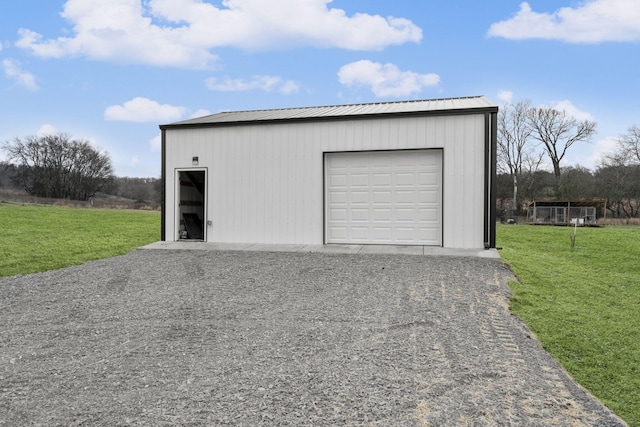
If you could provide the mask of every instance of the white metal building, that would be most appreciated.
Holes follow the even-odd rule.
[[[495,248],[495,183],[497,106],[484,97],[460,98],[271,110],[227,112],[160,126],[162,134],[162,241],[201,240],[211,242],[293,244],[380,244],[441,246],[451,248]]]

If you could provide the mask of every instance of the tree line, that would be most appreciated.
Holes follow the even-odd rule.
[[[635,124],[619,137],[617,150],[604,156],[595,171],[578,166],[565,166],[561,164],[570,148],[577,143],[590,141],[596,130],[596,123],[588,120],[578,120],[564,111],[546,107],[533,107],[528,99],[513,104],[509,103],[499,109],[497,142],[498,148],[498,208],[514,210],[521,213],[527,202],[543,198],[559,198],[573,200],[592,198],[604,199],[611,215],[615,217],[632,218],[640,216],[640,129]],[[120,178],[114,176],[110,156],[84,140],[78,140],[65,133],[17,138],[1,145],[9,160],[0,163],[0,187],[10,187],[25,190],[30,196],[78,200],[88,200],[100,194],[113,195],[141,202],[160,203],[160,180],[152,178]]]
[[[13,179],[14,183],[25,190],[28,194],[40,197],[81,200],[87,200],[100,191],[113,175],[111,163],[109,155],[95,148],[87,141],[71,139],[67,134],[60,133],[50,135],[15,138],[11,143],[5,143],[3,147],[9,158],[17,166]]]
[[[28,195],[37,197],[86,201],[99,195],[113,195],[141,202],[160,203],[160,180],[152,178],[122,178],[114,176],[110,157],[108,153],[97,148],[87,141],[75,139],[65,132],[46,135],[17,138],[3,143],[2,148],[7,157],[6,161],[0,163],[0,187],[24,190]]]
[[[521,213],[528,202],[545,198],[554,199],[574,200],[594,198],[604,200],[609,214],[615,217],[632,218],[640,216],[640,128],[633,125],[617,138],[618,145],[615,151],[603,156],[594,171],[580,166],[563,166],[562,163],[567,153],[575,143],[589,142],[595,133],[597,125],[595,121],[577,119],[565,111],[547,107],[533,107],[530,100],[522,100],[516,103],[508,103],[499,109],[497,143],[498,147],[498,201],[500,210],[509,209]]]

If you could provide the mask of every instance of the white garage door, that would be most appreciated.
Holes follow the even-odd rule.
[[[326,243],[428,245],[442,246],[442,150],[402,150],[390,151],[340,153],[329,153],[325,154],[326,228]]]

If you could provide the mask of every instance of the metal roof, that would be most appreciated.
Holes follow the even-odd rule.
[[[385,115],[392,114],[415,114],[420,113],[431,114],[449,112],[464,112],[497,111],[498,107],[484,96],[391,102],[294,108],[245,111],[222,112],[215,114],[177,122],[165,125],[160,125],[161,129],[174,127],[209,126],[258,122],[321,119],[342,118]]]

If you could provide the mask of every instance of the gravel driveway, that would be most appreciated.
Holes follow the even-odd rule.
[[[331,425],[616,426],[625,424],[565,375],[519,320],[509,313],[507,280],[513,276],[499,260],[473,257],[229,251],[145,250],[52,272],[0,279],[0,426],[43,425],[86,426]]]

